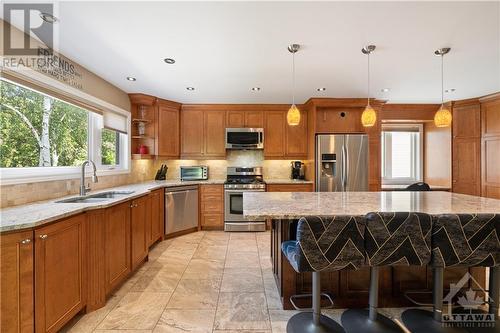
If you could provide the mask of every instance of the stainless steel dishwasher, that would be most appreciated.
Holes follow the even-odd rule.
[[[187,186],[182,186],[167,188],[165,190],[165,231],[166,235],[196,227],[198,227],[198,186],[189,185]]]

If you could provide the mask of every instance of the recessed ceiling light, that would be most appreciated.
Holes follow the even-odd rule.
[[[259,91],[262,89],[259,87],[252,87],[251,90],[254,91]]]
[[[49,13],[47,13],[41,12],[39,15],[42,20],[48,23],[50,23],[52,24],[57,22],[58,20],[58,18],[53,15]]]
[[[193,87],[187,87],[185,88],[189,91],[193,91],[196,89]]]
[[[165,58],[164,61],[165,63],[170,64],[174,64],[175,62],[175,60],[171,58]]]
[[[390,90],[390,88],[383,88],[382,87],[381,92],[389,92]]]
[[[446,88],[445,93],[451,93],[455,92],[456,89],[454,88],[449,88],[451,89],[447,89]]]
[[[316,91],[321,92],[326,91],[326,88],[325,87],[321,87],[316,89],[318,90]]]
[[[134,77],[130,77],[130,76],[126,78],[128,81],[136,81],[136,78]]]

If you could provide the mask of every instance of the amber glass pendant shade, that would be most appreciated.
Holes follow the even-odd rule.
[[[287,121],[288,125],[292,126],[296,126],[299,125],[301,117],[300,111],[296,106],[294,103],[290,108],[287,113]]]
[[[363,126],[366,127],[371,127],[375,125],[377,117],[376,112],[370,105],[367,105],[363,112],[361,116],[361,121]]]
[[[442,105],[439,110],[435,113],[434,118],[434,123],[436,127],[447,127],[451,126],[452,120],[452,114],[450,110],[446,107]]]

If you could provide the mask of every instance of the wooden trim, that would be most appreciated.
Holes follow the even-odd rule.
[[[163,238],[168,239],[176,237],[187,234],[192,233],[198,231],[198,227],[195,227],[180,231],[166,235],[164,236],[166,237]]]
[[[317,108],[322,107],[365,107],[367,103],[367,98],[311,98],[304,104],[310,104]],[[388,101],[375,99],[370,99],[370,103],[374,108],[379,107],[384,105]]]
[[[439,109],[440,105],[438,104],[385,104],[382,108],[380,114],[381,121],[401,121],[412,122],[416,121],[418,122],[433,121],[435,113]]]
[[[479,100],[481,103],[488,102],[494,100],[500,99],[500,92],[495,92],[497,93],[494,93],[480,97]]]
[[[156,97],[140,93],[130,93],[128,95],[131,103],[135,104],[151,106],[155,103],[157,99]]]
[[[469,106],[478,105],[480,102],[479,98],[469,98],[471,99],[466,99],[462,100],[454,101],[451,102],[452,107],[456,107]]]

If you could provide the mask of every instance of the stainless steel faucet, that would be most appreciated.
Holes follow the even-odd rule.
[[[86,187],[85,184],[85,169],[86,165],[92,164],[93,170],[92,182],[96,183],[98,182],[98,178],[96,174],[96,168],[95,163],[91,160],[85,160],[82,165],[81,176],[80,195],[81,196],[85,196],[87,192],[91,190],[90,187]]]

